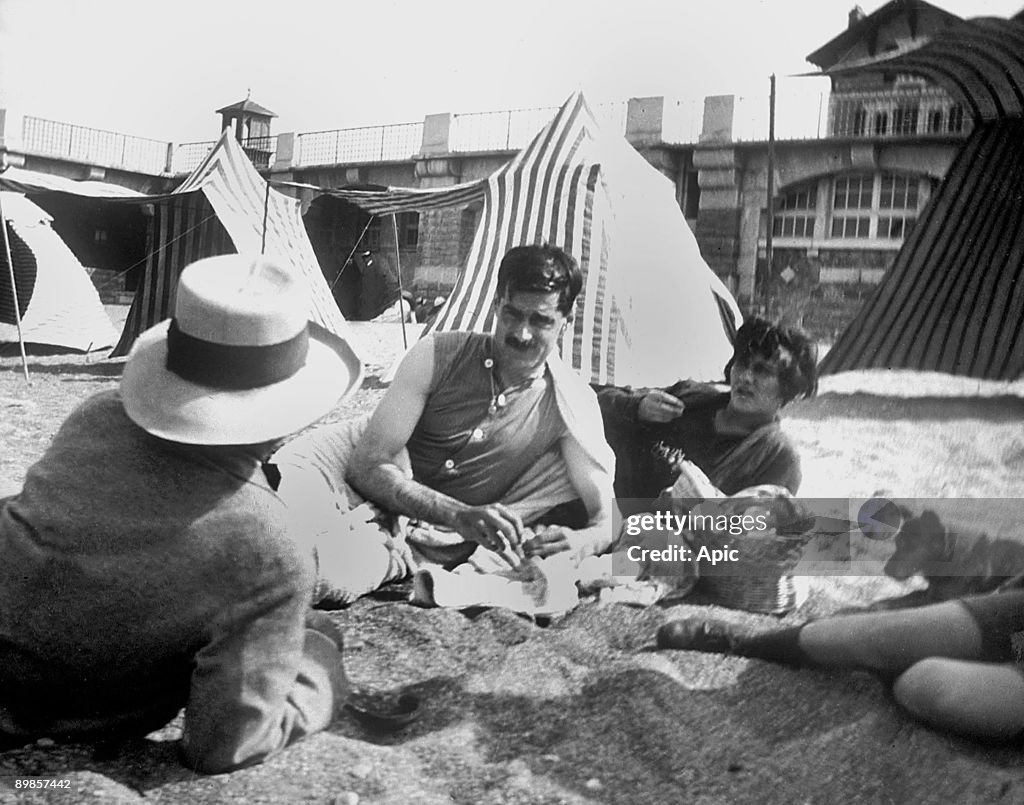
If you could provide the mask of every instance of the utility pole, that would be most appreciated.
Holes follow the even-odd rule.
[[[775,134],[776,75],[772,73],[770,78],[769,123],[767,169],[767,218],[765,264],[761,272],[760,293],[765,310],[765,315],[771,318],[770,307],[771,303],[770,292],[770,285],[772,273],[773,251],[774,206]]]

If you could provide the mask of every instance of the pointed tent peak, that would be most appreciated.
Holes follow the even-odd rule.
[[[232,135],[230,128],[225,128],[219,138],[204,158],[181,184],[173,191],[174,195],[193,192],[201,187],[210,176],[212,166],[222,159],[227,159],[231,164],[238,166],[233,170],[255,174],[253,181],[262,188],[265,181],[255,168],[242,147]]]
[[[561,108],[571,107],[580,104],[590,110],[590,107],[581,88],[577,88],[568,95]]]
[[[247,96],[245,99],[216,110],[216,114],[234,113],[256,115],[271,118],[277,117],[277,114],[254,102]]]

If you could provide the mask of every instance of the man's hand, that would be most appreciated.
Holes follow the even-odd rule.
[[[534,536],[523,544],[523,552],[526,557],[537,557],[544,558],[559,553],[572,550],[578,552],[584,547],[585,535],[571,528],[555,525],[544,525],[535,527]]]
[[[469,507],[456,512],[450,526],[468,541],[472,541],[509,559],[510,564],[516,566],[522,551],[524,528],[521,518],[512,510],[500,503],[485,506]]]
[[[650,391],[641,399],[638,410],[638,417],[642,422],[663,423],[669,422],[682,414],[685,409],[684,403],[676,397],[660,389],[655,389]]]
[[[722,492],[716,488],[703,471],[692,462],[683,460],[679,465],[679,473],[673,485],[670,489],[670,496],[676,498],[710,499],[724,496]]]

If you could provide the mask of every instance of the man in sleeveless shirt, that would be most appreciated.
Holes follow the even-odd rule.
[[[428,562],[449,568],[485,553],[512,567],[524,559],[564,555],[572,564],[608,548],[612,540],[614,458],[604,438],[600,413],[593,390],[555,354],[583,282],[576,261],[561,249],[545,245],[512,248],[500,263],[493,311],[494,333],[440,332],[421,339],[404,358],[389,389],[363,431],[354,437],[350,424],[320,427],[285,448],[276,459],[283,472],[282,493],[306,499],[298,508],[308,513],[305,529],[314,539],[323,591],[345,602]],[[410,528],[407,545],[376,541],[357,531],[339,536],[329,513],[314,523],[325,495],[313,493],[327,484],[336,502],[347,496],[350,508],[364,498],[392,514],[436,528]],[[395,558],[406,547],[405,560]]]

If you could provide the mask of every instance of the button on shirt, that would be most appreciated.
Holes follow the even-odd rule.
[[[558,410],[550,380],[546,376],[524,386],[504,389],[505,404],[491,409],[495,397],[491,371],[485,364],[490,346],[490,335],[454,332],[435,335],[435,368],[432,387],[423,412],[408,444],[415,479],[434,489],[471,505],[482,505],[497,500],[550,449],[556,447],[566,430]]]

